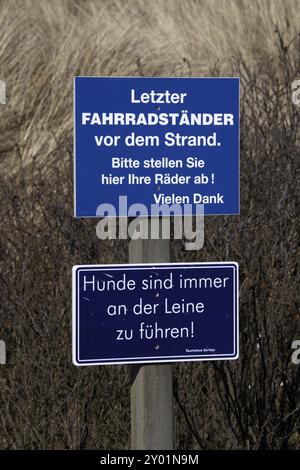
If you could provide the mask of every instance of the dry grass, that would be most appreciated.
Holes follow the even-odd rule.
[[[0,135],[0,170],[10,173],[14,171],[16,144],[21,148],[24,162],[29,162],[36,158],[45,166],[48,156],[62,137],[70,134],[72,127],[72,79],[74,75],[87,75],[204,76],[209,74],[217,62],[220,72],[230,72],[228,61],[233,55],[242,54],[249,65],[274,53],[276,40],[275,25],[285,34],[287,42],[295,37],[300,20],[299,0],[150,0],[16,0],[1,0],[0,5],[0,78],[7,82],[8,104],[1,108]]]

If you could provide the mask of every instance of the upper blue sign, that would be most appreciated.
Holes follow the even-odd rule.
[[[239,78],[122,78],[76,77],[74,85],[75,99],[75,170],[74,174],[75,198],[75,217],[156,215],[195,215],[202,203],[206,215],[239,214]]]
[[[108,265],[74,266],[73,271],[73,363],[77,365],[168,362],[206,360],[232,360],[238,358],[238,264],[231,262],[204,263],[116,265]]]

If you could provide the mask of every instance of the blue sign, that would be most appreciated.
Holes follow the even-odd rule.
[[[74,177],[75,199],[75,217],[82,217],[154,215],[197,215],[199,206],[203,204],[205,215],[226,214],[239,214],[239,78],[165,78],[75,77],[74,86],[75,114],[75,136],[74,142],[75,164]]]
[[[232,360],[238,358],[238,264],[233,262],[214,263],[150,264],[126,265],[91,265],[73,266],[73,364],[78,365],[88,365],[218,360]]]

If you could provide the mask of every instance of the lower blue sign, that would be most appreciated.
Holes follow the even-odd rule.
[[[238,358],[238,264],[233,262],[210,263],[97,265],[73,266],[73,364],[78,365],[89,365],[218,360],[232,360]]]

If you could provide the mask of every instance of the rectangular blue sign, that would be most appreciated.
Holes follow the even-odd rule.
[[[234,262],[201,263],[116,265],[82,265],[73,267],[73,363],[78,366],[87,365],[146,363],[187,361],[230,360],[238,358],[239,351],[238,336],[238,264]]]
[[[167,78],[75,77],[74,82],[74,201],[76,217],[129,216],[181,215],[198,215],[199,206],[203,205],[204,215],[229,214],[239,214],[239,78]]]

